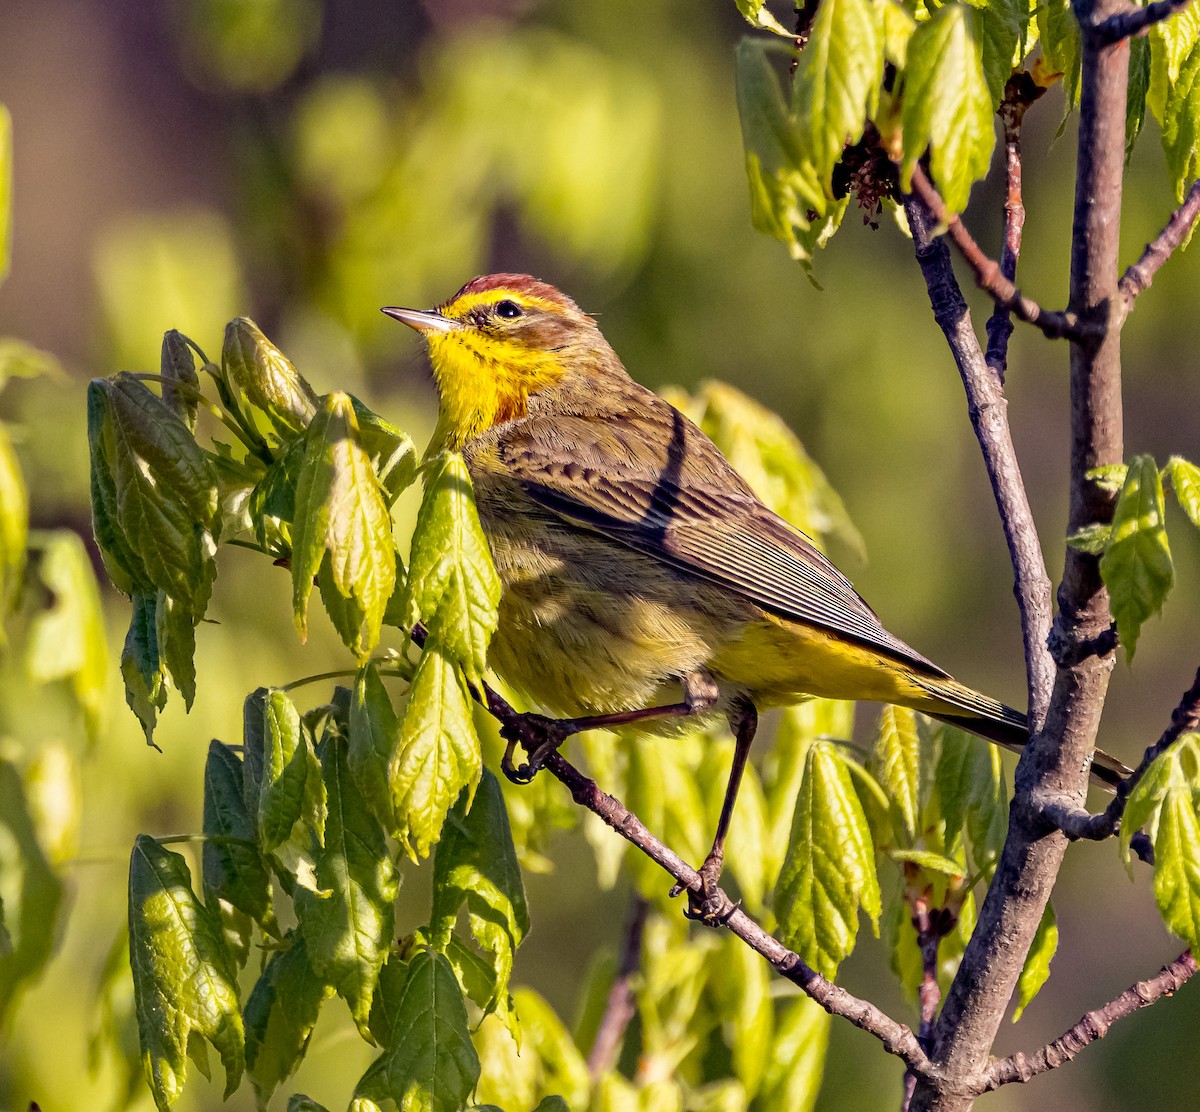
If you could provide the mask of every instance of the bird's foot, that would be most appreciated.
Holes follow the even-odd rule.
[[[687,890],[688,906],[684,913],[686,917],[714,928],[725,923],[740,905],[732,901],[719,887],[719,881],[723,866],[723,854],[713,850],[699,869],[701,888],[697,891],[678,883],[669,891],[672,898]]]
[[[505,776],[513,783],[522,784],[529,783],[551,755],[555,753],[572,733],[577,732],[576,721],[569,719],[555,719],[534,713],[515,713],[500,727],[500,735],[508,742],[501,764]],[[514,763],[513,756],[515,748],[519,742],[529,755],[527,761],[519,766]]]

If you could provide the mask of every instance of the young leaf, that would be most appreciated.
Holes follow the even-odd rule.
[[[23,476],[7,428],[0,423],[0,620],[5,619],[15,606],[25,565],[29,519],[28,496]]]
[[[222,354],[222,370],[227,384],[237,396],[242,395],[254,406],[263,411],[276,430],[285,436],[303,433],[317,409],[318,399],[311,387],[288,360],[248,318],[237,318],[229,323],[226,329]]]
[[[63,885],[55,873],[39,840],[25,789],[16,766],[7,760],[0,760],[0,876],[3,880],[2,892],[6,902],[0,908],[0,920],[7,929],[0,933],[7,935],[0,947],[0,1021],[8,1013],[20,989],[42,971],[56,947],[58,918],[63,898]]]
[[[308,428],[304,461],[296,481],[292,565],[294,611],[298,630],[306,636],[307,608],[314,575],[322,570],[322,596],[346,645],[364,663],[378,643],[383,614],[396,581],[396,567],[389,512],[378,481],[360,441],[352,404],[346,394],[329,394]]]
[[[828,1045],[831,1016],[806,996],[798,996],[785,1002],[775,1026],[775,1033],[761,1090],[755,1107],[763,1112],[810,1112],[816,1107]]]
[[[224,900],[249,916],[265,930],[276,934],[268,873],[258,850],[256,825],[247,811],[243,793],[243,763],[231,747],[213,739],[209,747],[204,777],[203,832],[210,838],[204,843],[202,858],[204,891],[213,897]]]
[[[308,770],[307,756],[299,714],[286,692],[272,689],[266,692],[262,700],[263,716],[262,724],[263,754],[258,797],[255,814],[261,848],[267,854],[289,840],[294,825],[301,818]]]
[[[156,617],[159,592],[152,590],[148,594],[136,593],[131,597],[132,608],[129,629],[124,643],[120,665],[124,683],[126,701],[142,724],[148,743],[152,740],[157,714],[165,705],[168,695],[158,643]]]
[[[178,415],[191,432],[195,432],[200,396],[199,378],[196,372],[194,351],[185,336],[173,329],[165,332],[162,344],[160,366],[162,401]]]
[[[336,734],[327,734],[320,744],[320,758],[328,802],[324,846],[316,858],[316,891],[300,886],[295,893],[295,909],[312,968],[346,1000],[361,1030],[365,1030],[378,976],[392,938],[398,881],[381,825],[369,811],[350,774],[344,740]]]
[[[1194,525],[1200,528],[1200,467],[1178,456],[1172,456],[1163,470],[1164,477],[1168,477],[1177,501]]]
[[[1055,913],[1051,904],[1047,903],[1018,981],[1018,1001],[1013,1013],[1012,1022],[1016,1024],[1027,1006],[1036,996],[1049,977],[1049,968],[1057,949],[1059,936]]]
[[[792,32],[782,25],[766,7],[765,0],[735,0],[738,10],[751,25],[757,28],[770,31],[784,37],[792,37]]]
[[[356,1086],[356,1094],[378,1103],[391,1099],[402,1112],[453,1112],[462,1107],[479,1079],[479,1060],[470,1039],[465,1006],[457,980],[445,956],[433,951],[422,951],[413,957],[396,1010],[395,1029],[404,1034],[387,1045],[382,1055],[368,1069]]]
[[[560,1095],[570,1109],[586,1108],[591,1087],[586,1062],[563,1023],[548,1002],[531,988],[520,988],[514,995],[523,1036],[521,1048],[530,1047],[540,1066],[539,1090],[544,1093]],[[694,983],[703,979],[693,978]]]
[[[514,954],[530,928],[521,874],[511,836],[506,807],[499,783],[490,771],[485,770],[472,800],[465,789],[447,816],[435,856],[433,880],[433,906],[430,923],[431,945],[445,953],[460,908],[466,903],[471,931],[479,945],[491,955],[495,979],[492,997],[483,1004],[485,1013],[494,1010],[508,994]]]
[[[156,640],[162,664],[170,674],[175,686],[182,696],[186,709],[191,710],[196,692],[195,647],[195,627],[197,619],[185,604],[158,591],[155,608]]]
[[[1178,80],[1181,69],[1200,37],[1200,11],[1190,5],[1186,5],[1169,19],[1155,22],[1146,34],[1150,45],[1150,74],[1147,106],[1160,124],[1165,124],[1167,102],[1170,89]]]
[[[385,492],[389,506],[402,491],[416,479],[418,458],[415,446],[410,436],[370,409],[355,397],[351,396],[351,401],[359,427],[362,444]]]
[[[888,797],[910,845],[917,835],[920,816],[920,771],[921,743],[914,711],[885,704],[880,713],[878,726],[867,767]]]
[[[68,679],[75,699],[83,713],[84,721],[89,737],[94,740],[98,737],[101,711],[107,690],[110,663],[102,606],[96,581],[86,550],[77,534],[63,529],[48,535],[38,566],[39,577],[50,595],[50,606],[37,612],[30,624],[26,649],[26,661],[31,678],[42,684],[57,679]]]
[[[822,0],[817,9],[808,45],[800,55],[794,79],[793,96],[797,128],[807,155],[827,195],[832,196],[832,172],[846,145],[861,139],[867,118],[874,114],[883,73],[883,42],[878,10],[872,0]]]
[[[876,926],[882,908],[869,827],[843,757],[834,745],[816,741],[808,751],[804,777],[795,812],[787,857],[777,883],[775,905],[784,944],[798,951],[805,961],[828,978],[834,976],[841,961],[853,950],[858,930],[858,910],[861,905]]]
[[[376,667],[373,663],[358,671],[349,713],[348,763],[358,788],[371,811],[390,834],[399,828],[393,803],[390,776],[400,736],[400,722]]]
[[[737,98],[751,199],[753,227],[781,241],[795,260],[805,263],[811,256],[802,236],[811,226],[810,212],[822,216],[827,204],[816,169],[804,156],[794,120],[791,116],[767,53],[780,54],[775,45],[746,38],[736,48]]]
[[[481,759],[469,702],[460,673],[448,657],[440,638],[440,625],[430,632],[412,683],[402,724],[399,745],[391,771],[391,785],[398,824],[397,839],[414,862],[426,856],[440,835],[445,816],[463,788],[476,784],[480,775]]]
[[[1162,142],[1177,201],[1182,202],[1189,184],[1200,171],[1200,40],[1192,48],[1180,68],[1177,80],[1168,87],[1162,125]]]
[[[1173,568],[1164,521],[1164,494],[1160,476],[1152,456],[1142,455],[1131,460],[1125,483],[1116,505],[1110,542],[1100,561],[1100,573],[1110,593],[1113,613],[1121,640],[1129,659],[1133,658],[1142,624],[1152,615],[1159,612],[1173,583]]]
[[[983,68],[983,33],[978,12],[963,3],[951,2],[938,9],[928,20],[918,26],[909,43],[904,79],[902,112],[904,157],[902,169],[902,186],[910,189],[913,168],[928,146],[931,150],[930,165],[933,178],[951,213],[965,209],[972,184],[986,175],[994,145],[992,100]]]
[[[1061,75],[1069,112],[1078,106],[1080,94],[1081,52],[1081,38],[1079,25],[1070,0],[1047,0],[1037,6],[1037,24],[1042,51],[1042,65],[1051,74]]]
[[[407,629],[420,620],[428,626],[437,617],[442,632],[444,649],[461,665],[469,681],[478,683],[486,666],[488,644],[496,627],[500,585],[476,511],[470,478],[461,455],[446,452],[433,461],[425,477],[425,491],[413,534],[408,581],[405,586],[403,609]]]
[[[195,896],[185,860],[147,836],[139,834],[132,853],[129,880],[130,955],[144,1071],[158,1107],[163,1112],[180,1096],[186,1079],[186,1056],[192,1034],[204,1036],[220,1054],[226,1077],[225,1098],[239,1085],[244,1065],[244,1038],[234,970],[221,938],[221,926],[215,915]]]
[[[1126,126],[1125,150],[1127,163],[1131,157],[1135,144],[1145,122],[1147,99],[1151,76],[1150,43],[1145,36],[1136,36],[1129,40],[1130,48],[1129,78],[1127,90]]]
[[[733,935],[722,937],[720,959],[714,963],[710,986],[719,1019],[734,1036],[730,1039],[733,1074],[741,1083],[744,1097],[752,1099],[760,1092],[765,1074],[770,1068],[774,1021],[774,1005],[770,992],[770,978],[767,967],[758,956]]]
[[[246,1065],[260,1109],[265,1109],[275,1088],[294,1072],[302,1061],[322,1004],[332,990],[310,967],[304,938],[296,931],[288,931],[284,949],[275,950],[247,999],[244,1015],[246,1034]]]

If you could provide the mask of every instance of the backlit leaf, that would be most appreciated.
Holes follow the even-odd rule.
[[[841,961],[853,950],[858,930],[858,912],[860,905],[876,925],[882,908],[870,831],[844,759],[835,746],[819,740],[808,751],[804,777],[796,807],[787,856],[776,887],[775,905],[784,944],[798,951],[807,963],[827,977],[834,976]]]
[[[1003,97],[1006,84],[1013,72],[1015,55],[1021,30],[1020,23],[1019,0],[968,0],[977,17],[977,26],[982,38],[982,65],[994,109],[998,107]]]
[[[393,799],[399,825],[397,837],[401,845],[414,861],[426,856],[440,834],[445,816],[463,788],[477,783],[481,767],[480,750],[462,677],[441,643],[438,626],[429,636],[413,679],[401,727],[400,740],[391,773]]]
[[[1200,39],[1193,46],[1181,65],[1177,79],[1168,87],[1162,122],[1162,142],[1177,201],[1182,202],[1191,182],[1200,172]]]
[[[391,1042],[358,1082],[356,1093],[378,1103],[391,1099],[401,1112],[455,1112],[465,1104],[479,1077],[479,1059],[471,1042],[465,1006],[457,980],[445,956],[433,951],[424,951],[414,956],[396,1010],[396,1028],[405,1034]]]
[[[1133,458],[1114,512],[1111,540],[1100,562],[1100,572],[1111,597],[1112,609],[1120,637],[1129,659],[1133,658],[1142,625],[1150,616],[1159,612],[1173,583],[1174,571],[1164,521],[1164,493],[1159,472],[1152,457],[1145,455]]]
[[[1178,456],[1172,456],[1164,469],[1164,477],[1168,477],[1177,501],[1194,525],[1200,528],[1200,467]]]
[[[157,1106],[164,1111],[180,1096],[186,1079],[188,1043],[193,1034],[206,1038],[220,1054],[226,1076],[226,1099],[239,1084],[244,1066],[244,1038],[236,985],[236,975],[221,938],[221,926],[214,913],[195,897],[185,860],[143,834],[137,838],[131,858],[129,881],[130,954],[143,1064]]]
[[[445,650],[460,663],[470,681],[479,682],[486,664],[488,645],[496,627],[500,585],[476,511],[470,478],[461,455],[446,452],[433,461],[425,476],[425,492],[413,534],[408,581],[405,589],[403,609],[407,626],[439,619]]]
[[[16,604],[26,560],[26,547],[29,523],[28,495],[24,479],[7,427],[0,422],[0,621],[5,620]]]
[[[775,1025],[775,1033],[762,1086],[755,1107],[763,1112],[810,1112],[815,1107],[821,1084],[828,1043],[831,1016],[806,996],[798,996],[785,1002]]]
[[[196,370],[194,352],[186,337],[173,328],[164,334],[161,353],[160,366],[162,401],[181,418],[190,431],[195,432],[200,394],[199,380]]]
[[[951,2],[938,9],[926,22],[919,24],[909,43],[903,90],[903,147],[902,186],[908,189],[916,162],[929,147],[931,175],[951,212],[961,212],[966,206],[972,184],[987,175],[994,143],[992,100],[983,68],[983,30],[979,13],[963,3]]]
[[[312,968],[346,1000],[361,1030],[365,1031],[378,976],[392,939],[398,881],[382,827],[367,808],[348,769],[345,740],[335,734],[327,734],[318,747],[329,807],[323,848],[316,854],[316,889],[297,888],[294,905]]]
[[[920,771],[921,741],[918,731],[915,712],[886,704],[881,711],[867,767],[887,795],[910,844],[917,834],[920,815]]]
[[[1079,105],[1081,61],[1081,38],[1079,24],[1069,0],[1046,0],[1045,4],[1039,4],[1037,10],[1037,24],[1042,51],[1042,65],[1049,73],[1061,75],[1069,111]]]
[[[301,818],[308,768],[307,757],[299,713],[286,693],[279,690],[270,690],[265,693],[262,704],[263,722],[263,757],[257,806],[254,813],[262,850],[269,853],[290,839],[294,824]]]
[[[292,564],[294,610],[298,629],[305,635],[308,603],[314,575],[322,570],[322,594],[344,642],[364,663],[378,643],[383,614],[396,581],[396,564],[389,512],[378,481],[360,441],[351,401],[346,394],[329,394],[307,430],[305,459],[296,480]]]
[[[783,26],[766,7],[765,0],[735,0],[738,10],[752,26],[786,37],[791,37],[793,33]]]
[[[1156,22],[1149,29],[1146,36],[1150,46],[1150,73],[1147,106],[1160,124],[1165,124],[1167,103],[1171,87],[1178,81],[1181,69],[1200,37],[1200,11],[1191,5],[1185,5],[1168,19]]]
[[[1020,975],[1017,988],[1018,1001],[1012,1016],[1012,1022],[1017,1022],[1025,1009],[1036,996],[1049,977],[1050,965],[1058,947],[1059,933],[1053,906],[1047,903]]]
[[[251,320],[238,317],[227,325],[222,352],[222,371],[229,389],[263,412],[276,430],[285,435],[303,433],[318,408],[318,399],[311,387],[282,352],[271,343]]]
[[[348,763],[358,788],[369,808],[389,833],[395,831],[398,825],[393,803],[390,779],[392,763],[396,753],[400,735],[400,722],[375,665],[369,664],[357,674],[349,715]]]

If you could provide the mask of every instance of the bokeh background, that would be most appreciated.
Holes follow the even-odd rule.
[[[598,318],[634,376],[653,386],[725,378],[783,414],[843,496],[869,553],[833,552],[891,629],[970,683],[1023,706],[1020,636],[1004,544],[951,359],[932,320],[910,245],[886,216],[873,231],[855,213],[816,264],[817,289],[781,247],[752,231],[733,89],[733,47],[747,29],[729,2],[602,0],[5,0],[0,10],[0,98],[15,118],[15,245],[11,276],[0,290],[0,333],[31,341],[58,358],[64,373],[7,387],[3,415],[17,423],[36,525],[88,530],[83,391],[87,378],[123,369],[156,370],[163,329],[177,327],[215,354],[227,319],[251,315],[320,390],[350,389],[422,440],[434,419],[434,394],[415,338],[378,313],[381,304],[430,306],[478,272],[529,271],[562,287]],[[69,908],[56,959],[0,1033],[0,1108],[119,1108],[121,1074],[104,1055],[89,1067],[88,1040],[101,965],[123,919],[126,859],[134,834],[197,831],[206,740],[239,738],[241,694],[343,661],[330,636],[299,646],[290,622],[287,578],[227,549],[209,623],[199,630],[200,699],[189,718],[172,706],[150,751],[114,683],[101,738],[89,748],[67,703],[26,685],[17,654],[5,663],[0,728],[13,752],[66,754],[62,782],[82,799],[81,825],[68,831]],[[1032,1049],[1179,952],[1154,914],[1146,869],[1129,881],[1111,845],[1073,850],[1056,897],[1062,944],[1046,990],[998,1050]],[[1191,988],[1130,1020],[1055,1076],[987,1098],[987,1108],[1109,1111],[1200,1103],[1200,993]],[[1195,248],[1163,269],[1126,328],[1127,450],[1200,457],[1197,299],[1200,262]],[[565,836],[551,847],[556,873],[530,879],[534,933],[519,956],[516,978],[539,988],[569,1019],[582,971],[597,948],[616,944],[628,893],[597,890],[591,851]],[[1160,732],[1200,658],[1198,540],[1172,510],[1178,581],[1164,617],[1145,629],[1134,668],[1119,663],[1102,733],[1105,747],[1129,760]],[[1066,349],[1023,329],[1014,337],[1008,381],[1011,420],[1051,567],[1058,574],[1065,517]],[[1029,212],[1020,284],[1052,307],[1065,301],[1075,130],[1053,92],[1027,117],[1025,197]],[[895,1107],[900,1071],[867,1037],[835,1022],[821,1110]],[[1124,236],[1127,261],[1158,230],[1173,205],[1152,123],[1131,159]],[[344,1105],[367,1051],[326,1015],[295,1086],[332,1106]],[[909,1019],[879,947],[866,937],[840,980]],[[969,222],[989,251],[998,243],[1000,193],[984,186],[973,194]],[[194,1074],[180,1109],[216,1108],[220,1090]],[[122,599],[108,598],[114,649],[128,619]],[[425,900],[416,878],[402,899]]]

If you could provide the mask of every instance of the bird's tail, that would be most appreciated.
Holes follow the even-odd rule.
[[[921,708],[933,718],[975,734],[1019,754],[1028,740],[1027,718],[1024,714],[949,678],[920,676],[916,681],[941,705],[949,704],[949,710]],[[1093,778],[1110,790],[1131,774],[1131,770],[1120,761],[1101,750],[1096,750],[1090,771]]]

